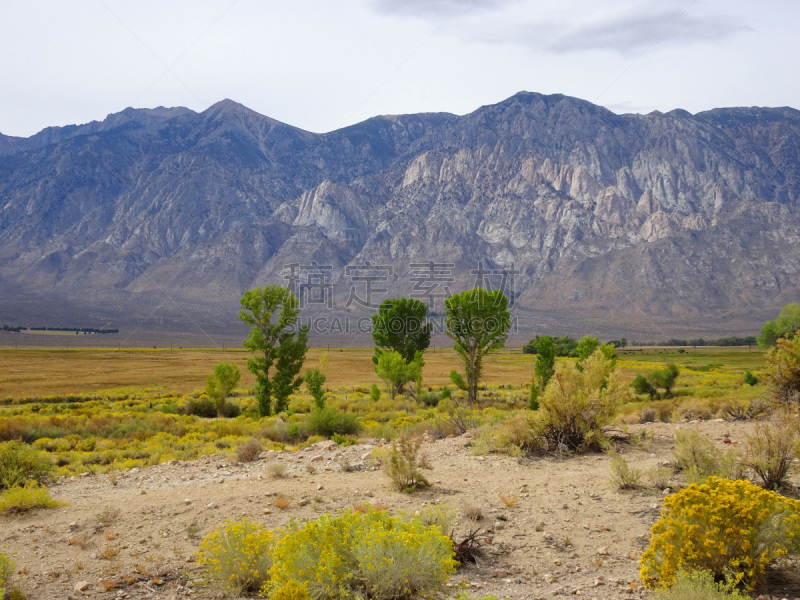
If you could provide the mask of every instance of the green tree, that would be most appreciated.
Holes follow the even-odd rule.
[[[318,368],[314,368],[306,371],[304,378],[306,385],[314,400],[316,408],[321,409],[325,407],[324,396],[325,392],[323,388],[326,378],[323,372]]]
[[[789,339],[793,337],[796,331],[800,329],[800,303],[789,303],[782,308],[776,320],[767,322],[763,325],[759,336],[757,340],[760,347],[765,348],[769,348],[775,345],[778,339],[783,338]]]
[[[530,410],[538,410],[538,398],[544,391],[555,371],[555,364],[556,350],[551,338],[545,335],[537,338],[537,356],[534,371],[534,378],[531,384],[530,403]]]
[[[214,403],[218,416],[224,416],[224,409],[227,398],[233,390],[238,385],[241,375],[239,370],[234,364],[228,363],[222,363],[215,366],[213,375],[207,378],[206,383],[205,391],[210,400]]]
[[[657,370],[652,372],[646,377],[640,374],[636,376],[631,385],[637,394],[647,394],[653,399],[662,397],[667,398],[672,397],[672,390],[679,374],[679,370],[677,366],[673,364],[669,364],[663,369]],[[659,388],[664,390],[663,394],[658,393]]]
[[[416,359],[416,354],[424,352],[430,344],[432,325],[425,322],[427,307],[420,299],[402,297],[384,300],[381,304],[376,314],[372,316],[372,336],[376,347],[373,362],[377,365],[379,356],[386,351],[397,351],[408,364]]]
[[[657,390],[644,375],[640,374],[633,379],[632,386],[636,394],[645,394],[649,395],[651,399],[655,399],[659,395]]]
[[[584,336],[579,341],[576,348],[576,353],[580,363],[593,354],[600,346],[598,337]]]
[[[408,364],[399,352],[393,350],[381,353],[378,357],[378,361],[375,369],[378,376],[385,381],[389,389],[391,398],[394,399],[397,393],[403,393],[404,387],[408,382],[415,381],[419,379],[422,367],[422,352],[417,352],[415,358]]]
[[[247,367],[256,377],[256,395],[260,416],[272,415],[272,400],[275,399],[274,411],[278,413],[287,409],[289,395],[299,388],[303,380],[298,374],[302,366],[307,349],[308,326],[297,327],[299,311],[298,303],[293,293],[284,287],[270,285],[246,291],[240,301],[242,308],[239,315],[241,320],[253,328],[242,344],[257,355],[247,360]],[[274,375],[269,372],[275,367]]]
[[[454,350],[464,365],[466,382],[457,371],[451,371],[451,380],[459,387],[467,391],[469,404],[477,400],[477,387],[481,376],[483,359],[485,355],[504,346],[510,326],[510,317],[507,298],[500,289],[490,292],[482,288],[479,288],[452,295],[445,300],[447,335],[454,340]]]
[[[767,363],[764,376],[770,394],[775,401],[785,405],[800,405],[800,329],[798,329],[792,339],[781,338],[777,340],[777,345],[767,353]]]

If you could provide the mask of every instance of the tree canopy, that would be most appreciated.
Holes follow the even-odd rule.
[[[242,308],[239,315],[241,320],[253,328],[242,344],[257,355],[247,360],[247,367],[256,377],[256,395],[260,416],[268,416],[273,412],[272,400],[274,396],[276,413],[287,410],[289,395],[299,388],[303,380],[298,374],[302,366],[307,349],[308,330],[306,326],[298,327],[299,306],[294,294],[289,290],[280,286],[269,285],[245,291],[240,301]],[[274,375],[269,374],[274,365]]]
[[[411,363],[415,358],[417,352],[424,352],[430,344],[432,325],[425,322],[427,307],[425,303],[416,298],[401,297],[384,300],[379,307],[378,312],[372,316],[372,335],[376,348],[373,362],[378,363],[379,356],[385,351],[394,351],[400,354],[406,363]]]
[[[474,403],[477,398],[477,386],[481,376],[483,356],[504,346],[510,326],[510,314],[508,310],[508,298],[498,289],[490,292],[481,288],[477,288],[452,295],[444,301],[447,314],[446,321],[448,337],[454,340],[454,350],[464,365],[466,380],[455,370],[451,372],[451,381],[460,388],[466,390],[469,402]]]
[[[790,303],[783,306],[776,320],[767,322],[763,325],[758,340],[759,347],[766,348],[774,346],[779,338],[791,339],[800,328],[800,303]]]

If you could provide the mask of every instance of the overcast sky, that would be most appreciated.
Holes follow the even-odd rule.
[[[326,132],[380,114],[442,111],[463,114],[504,99],[521,90],[573,95],[624,113],[681,108],[694,112],[721,106],[800,106],[800,2],[793,0],[563,0],[556,2],[523,0],[0,0],[0,133],[27,136],[47,126],[96,121],[127,107],[186,106],[199,112],[223,98],[231,98],[263,114],[311,131]]]

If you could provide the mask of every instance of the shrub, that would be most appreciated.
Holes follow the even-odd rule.
[[[404,600],[418,595],[431,596],[442,589],[448,577],[454,572],[456,564],[452,557],[452,542],[435,527],[423,525],[418,519],[404,521],[383,511],[368,509],[363,512],[346,511],[338,516],[326,515],[304,524],[294,523],[288,526],[274,546],[273,553],[274,565],[270,572],[270,580],[261,590],[273,600],[291,600],[369,598],[373,600]]]
[[[541,454],[544,450],[544,442],[537,432],[540,412],[534,414],[524,411],[511,417],[494,427],[485,431],[477,440],[474,448],[479,447],[484,442],[487,446],[487,450],[509,452],[519,451],[523,454]]]
[[[421,438],[409,438],[405,436],[399,436],[392,444],[390,450],[382,457],[383,469],[398,490],[409,492],[421,486],[427,487],[431,485],[422,474],[420,469],[430,469],[426,457],[420,453]]]
[[[777,346],[767,353],[767,367],[765,373],[766,382],[772,399],[782,404],[800,404],[800,331],[791,339],[777,339]]]
[[[358,433],[361,428],[356,416],[351,414],[337,411],[333,409],[325,408],[320,409],[316,409],[310,413],[307,418],[306,425],[309,431],[314,435],[319,435],[329,439],[333,434],[346,435],[353,435]]]
[[[341,447],[345,447],[357,445],[358,441],[355,437],[347,435],[333,434],[330,439]]]
[[[184,409],[186,414],[206,418],[213,418],[217,416],[217,409],[213,402],[207,398],[191,398]]]
[[[800,551],[800,501],[788,499],[743,480],[734,481],[711,476],[705,484],[694,484],[666,498],[660,520],[653,526],[650,545],[641,558],[641,578],[649,588],[671,587],[680,569],[708,569],[714,578],[730,580],[734,585],[741,583],[748,589],[752,589],[764,576],[765,567],[776,558]]]
[[[197,553],[198,563],[204,568],[206,580],[231,595],[257,592],[268,579],[268,572],[272,564],[271,550],[274,538],[274,533],[258,522],[251,521],[248,517],[243,516],[235,520],[229,520],[218,527],[201,542]]]
[[[612,482],[620,489],[635,489],[641,486],[642,475],[641,470],[631,467],[628,463],[620,454],[613,452],[611,455],[611,463],[610,465],[612,478]]]
[[[206,383],[205,391],[208,397],[214,404],[216,408],[218,416],[226,416],[225,413],[226,400],[238,383],[241,375],[239,370],[233,363],[222,363],[215,366],[213,375],[207,378]]]
[[[434,392],[422,392],[417,394],[417,400],[425,406],[428,407],[435,407],[439,404],[440,399],[439,395]]]
[[[759,381],[757,377],[749,370],[746,370],[744,374],[744,383],[750,386],[755,386]]]
[[[583,362],[583,369],[579,370],[574,363],[559,363],[555,373],[539,400],[542,418],[538,423],[538,431],[550,450],[564,448],[570,451],[599,450],[605,440],[602,430],[604,426],[610,423],[620,401],[629,395],[627,389],[613,374],[614,363],[605,356],[600,349]]]
[[[0,490],[22,485],[31,480],[42,483],[48,480],[53,470],[54,466],[47,455],[34,449],[27,445],[14,442],[0,443]]]
[[[315,407],[318,409],[323,409],[325,405],[324,396],[325,392],[323,387],[326,380],[326,377],[322,371],[318,368],[307,370],[303,378],[310,393],[314,400]]]
[[[237,459],[241,462],[252,462],[258,459],[263,449],[261,442],[255,438],[251,438],[251,439],[237,447]]]
[[[30,482],[22,486],[18,486],[7,489],[0,494],[0,513],[5,514],[23,513],[38,508],[53,508],[63,504],[51,497],[47,488],[36,482]]]
[[[733,478],[739,478],[742,474],[737,455],[733,450],[723,451],[716,447],[712,441],[695,430],[679,430],[676,434],[676,448],[674,452],[677,468],[685,473],[690,483],[700,483],[710,476]]]
[[[225,418],[233,418],[237,417],[241,414],[241,410],[238,404],[230,401],[227,401],[223,404],[222,409],[221,416]]]
[[[448,503],[441,503],[439,504],[428,504],[420,511],[418,517],[421,523],[426,526],[433,526],[438,527],[441,533],[452,539],[457,518],[457,510]]]
[[[10,578],[14,574],[15,564],[11,559],[1,552],[0,553],[0,600],[3,598],[6,586],[8,585]]]
[[[731,583],[721,582],[716,582],[709,571],[680,571],[677,575],[672,586],[668,588],[662,588],[656,591],[655,600],[750,600],[749,596],[741,594]]]
[[[377,384],[373,383],[370,389],[370,397],[373,402],[377,402],[380,398],[381,394],[380,390]]]
[[[798,448],[798,435],[796,427],[791,423],[782,422],[777,425],[763,424],[758,424],[752,435],[748,436],[742,450],[742,464],[752,469],[761,480],[764,488],[771,489],[781,488],[787,483],[786,479],[793,465],[794,454]]]

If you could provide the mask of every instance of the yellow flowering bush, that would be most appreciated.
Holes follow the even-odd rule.
[[[426,526],[417,519],[405,521],[384,511],[369,510],[362,513],[346,511],[337,516],[328,514],[306,524],[292,523],[274,545],[270,579],[260,592],[272,600],[308,600],[364,598],[375,600],[400,600],[419,595],[429,595],[441,589],[458,564],[453,558],[452,542],[435,526]]]
[[[7,585],[10,578],[14,571],[15,567],[14,562],[0,551],[0,600],[4,597],[6,585]]]
[[[800,501],[788,499],[743,480],[731,480],[710,476],[704,484],[694,484],[666,498],[660,520],[653,526],[650,545],[640,559],[642,581],[650,588],[671,587],[679,570],[708,570],[717,578],[724,578],[736,585],[741,583],[749,590],[764,576],[766,567],[774,560],[788,554],[800,552]]]
[[[245,516],[236,520],[227,521],[210,534],[201,542],[198,552],[198,563],[205,569],[205,577],[211,583],[231,595],[257,592],[267,579],[269,569],[272,564],[271,548],[275,535],[262,524],[252,521]]]

